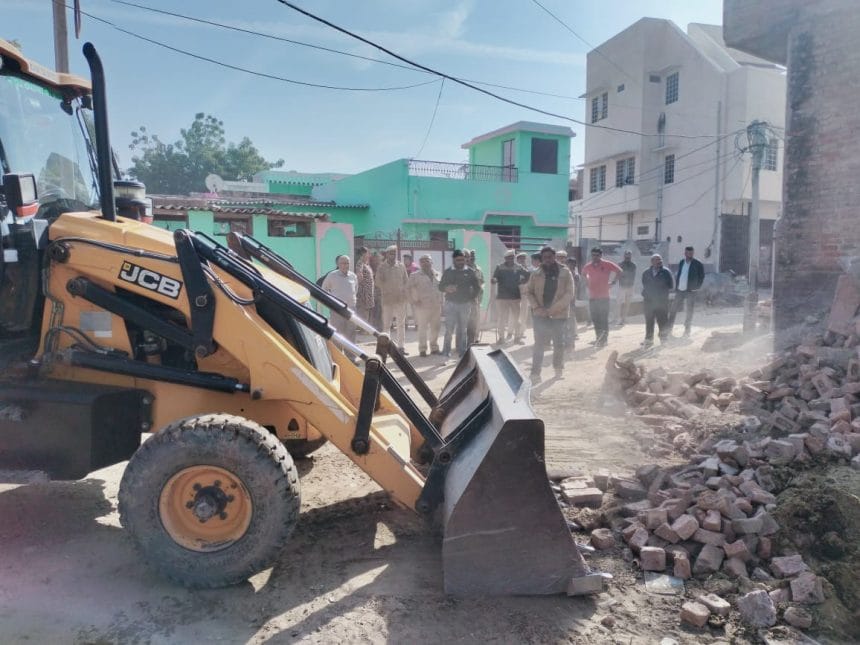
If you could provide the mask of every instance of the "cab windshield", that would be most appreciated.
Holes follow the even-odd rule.
[[[0,73],[0,167],[4,173],[32,173],[36,177],[40,207],[37,217],[54,218],[65,212],[99,209],[95,160],[89,141],[91,111],[83,107],[81,99],[64,97],[60,92],[11,73]]]

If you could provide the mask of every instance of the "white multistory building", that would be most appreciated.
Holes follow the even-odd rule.
[[[587,54],[586,121],[599,127],[586,127],[582,198],[571,204],[571,238],[634,243],[646,253],[650,242],[668,243],[669,261],[676,263],[687,245],[695,246],[697,256],[713,269],[747,272],[748,218],[752,196],[750,154],[739,151],[748,144],[746,126],[755,120],[766,121],[771,127],[760,183],[761,274],[767,283],[770,269],[773,222],[780,214],[786,75],[781,67],[725,46],[721,26],[690,24],[686,33],[669,20],[644,18]]]

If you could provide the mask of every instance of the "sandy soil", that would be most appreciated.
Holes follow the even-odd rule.
[[[141,564],[130,539],[119,526],[115,500],[123,465],[98,471],[84,481],[0,484],[0,617],[0,643],[238,643],[333,642],[642,643],[746,642],[747,636],[732,629],[695,632],[678,626],[679,598],[647,593],[640,574],[615,554],[590,558],[591,565],[616,576],[606,593],[586,598],[550,597],[452,600],[442,594],[440,543],[413,514],[394,507],[371,480],[328,445],[311,458],[300,462],[303,516],[290,544],[275,567],[241,586],[206,592],[189,591],[166,582]],[[547,464],[552,469],[630,471],[637,464],[656,461],[642,450],[651,433],[623,409],[601,406],[599,394],[606,359],[611,349],[635,353],[644,333],[640,318],[611,333],[609,349],[591,349],[592,331],[582,329],[580,343],[563,380],[548,379],[534,390],[534,408],[547,424]],[[769,339],[719,354],[701,353],[700,347],[711,331],[740,328],[740,309],[698,311],[692,339],[673,342],[639,357],[645,364],[683,370],[706,366],[740,372],[762,361]],[[416,365],[438,392],[454,364],[435,357],[419,358],[414,343],[409,344]],[[530,360],[530,346],[513,346],[512,353],[525,372]],[[494,340],[494,332],[484,332],[484,340]]]

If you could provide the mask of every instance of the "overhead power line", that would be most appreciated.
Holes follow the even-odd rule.
[[[421,145],[414,158],[420,158],[428,139],[434,124],[444,87],[445,80],[444,78],[440,80],[440,85],[435,104],[429,124]]]
[[[394,91],[410,89],[435,83],[436,79],[409,85],[385,87],[363,87],[341,86],[308,82],[250,69],[191,52],[152,38],[147,37],[124,28],[110,21],[88,12],[80,11],[85,16],[110,27],[117,31],[132,37],[180,54],[226,68],[252,75],[291,84],[322,89],[356,92],[371,92]],[[61,0],[54,0],[54,2],[70,8]]]
[[[638,80],[629,73],[601,51],[599,48],[592,44],[579,34],[563,20],[540,2],[536,0],[531,1],[551,17],[579,40],[591,48],[594,52],[598,54],[632,80],[638,84]]]
[[[584,126],[640,136],[656,136],[637,131],[604,125],[593,124],[517,101],[492,92],[465,80],[416,62],[399,54],[381,45],[302,8],[287,0],[276,0],[281,4],[311,19],[372,47],[400,61],[453,82],[511,105],[548,116]],[[678,138],[689,139],[714,138],[718,135],[669,135]]]
[[[409,65],[394,62],[303,41],[288,38],[260,31],[253,30],[171,11],[156,8],[124,0],[109,0],[114,3],[210,26],[245,34],[330,53],[420,73],[433,74]],[[474,79],[462,79],[472,83],[520,92],[569,100],[585,100],[580,97],[493,83]]]

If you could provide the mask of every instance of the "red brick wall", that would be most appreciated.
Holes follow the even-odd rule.
[[[838,262],[841,256],[860,254],[860,83],[860,48],[857,44],[857,35],[860,31],[860,2],[849,8],[803,16],[790,30],[787,44],[788,80],[783,219],[777,227],[774,296],[774,313],[777,329],[783,329],[804,319],[807,314],[822,314],[829,306],[838,276],[842,271]]]

